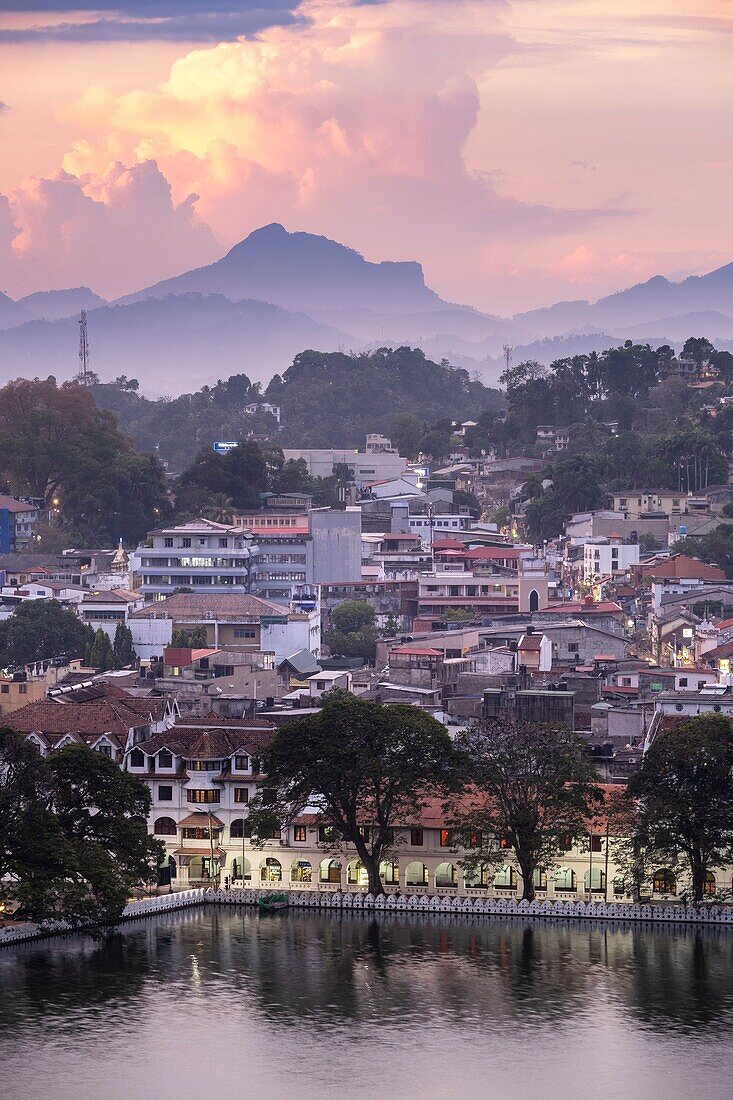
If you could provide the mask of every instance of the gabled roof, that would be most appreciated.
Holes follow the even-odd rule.
[[[177,725],[134,746],[149,755],[154,755],[162,749],[168,749],[175,755],[190,759],[225,759],[241,751],[254,754],[266,748],[274,735],[275,726],[261,720],[251,720],[247,726],[237,727],[236,723],[244,720],[228,720],[233,728],[199,726],[193,727]],[[210,716],[220,722],[218,716]]]
[[[282,668],[283,665],[287,665],[297,674],[302,677],[308,676],[320,671],[321,666],[312,653],[306,649],[301,649],[283,660],[278,667]]]

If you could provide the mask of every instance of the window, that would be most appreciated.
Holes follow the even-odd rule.
[[[234,635],[235,639],[254,639],[256,636],[256,630],[253,628],[234,628]]]
[[[579,643],[568,643],[568,651],[571,653],[577,653],[579,650]]]
[[[590,838],[590,847],[592,852],[602,852],[602,839],[601,835],[596,834],[592,834]]]
[[[318,825],[318,843],[330,843],[334,841],[335,837],[335,831],[332,826]]]
[[[444,848],[449,848],[453,846],[453,830],[449,829],[440,829],[440,846]]]
[[[112,748],[107,744],[101,744],[97,746],[97,752],[106,757],[111,758],[112,756]]]
[[[293,838],[295,842],[306,842],[307,838],[307,828],[303,825],[298,825],[293,827]]]
[[[250,764],[249,757],[245,755],[236,755],[234,762],[235,769],[241,771],[245,771],[249,769]]]
[[[170,785],[158,785],[158,801],[173,801],[173,787]]]
[[[568,833],[560,837],[559,842],[559,847],[561,851],[568,852],[572,850],[573,844],[573,839],[572,835]]]
[[[483,840],[482,833],[479,831],[471,834],[470,839],[470,847],[481,847]]]
[[[234,803],[247,803],[249,799],[249,790],[245,787],[234,787]]]
[[[358,826],[358,832],[365,842],[369,842],[371,831],[370,826]]]
[[[140,749],[134,749],[131,754],[130,761],[131,766],[137,768],[144,767],[146,762],[145,755]]]
[[[212,804],[220,802],[220,793],[218,790],[206,789],[188,789],[186,793],[188,802],[200,804]]]
[[[411,846],[422,846],[424,842],[424,834],[422,828],[412,828],[410,831],[410,842]]]
[[[676,877],[670,869],[666,868],[656,871],[653,877],[653,892],[659,894],[676,895]]]
[[[220,829],[212,826],[211,830],[207,827],[197,826],[192,827],[186,827],[182,829],[182,839],[207,840],[211,839],[218,843],[220,833]]]
[[[226,537],[220,537],[218,541],[219,548],[226,548],[227,546],[227,541],[228,541]]]
[[[190,537],[183,537],[181,544],[183,548],[191,548],[192,544],[192,541]]]
[[[20,694],[27,694],[27,684],[25,683],[19,683],[18,687],[19,693]]]
[[[230,825],[230,837],[235,839],[249,837],[251,836],[251,827],[248,821],[240,818],[232,821]]]
[[[688,678],[686,677],[680,677],[679,680],[679,687],[687,687],[688,685]]]
[[[221,770],[221,761],[217,760],[190,760],[188,764],[189,769],[195,771],[211,771],[213,772]]]
[[[173,537],[164,537],[164,548],[173,548],[174,542]]]
[[[3,683],[2,688],[2,693],[5,694],[9,694],[9,685]]]
[[[157,818],[154,824],[154,835],[168,835],[175,836],[177,833],[177,829],[175,821],[168,817]]]
[[[173,757],[170,751],[166,750],[163,750],[158,753],[158,767],[165,769],[171,768],[173,764]]]

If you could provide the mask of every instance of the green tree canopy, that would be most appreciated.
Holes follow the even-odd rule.
[[[334,626],[337,630],[346,633],[357,632],[365,627],[374,626],[375,612],[373,606],[365,601],[353,599],[344,601],[332,609],[331,616]]]
[[[104,628],[99,627],[96,631],[92,642],[85,657],[85,663],[89,666],[96,669],[100,672],[116,669],[117,664],[112,643]]]
[[[455,779],[457,759],[449,736],[441,723],[413,707],[404,705],[382,706],[337,692],[318,714],[279,729],[266,752],[263,765],[267,774],[267,790],[253,807],[254,834],[265,839],[274,825],[291,820],[306,806],[317,807],[322,824],[333,830],[335,839],[352,843],[369,876],[369,888],[373,894],[383,893],[378,865],[394,849],[393,828],[417,821],[425,799],[432,790],[443,789]]]
[[[644,756],[640,770],[629,780],[627,797],[636,807],[633,849],[644,856],[632,862],[637,887],[659,868],[674,868],[680,863],[689,881],[694,901],[701,902],[705,893],[706,874],[718,867],[727,866],[733,858],[733,727],[730,720],[720,715],[708,714],[688,719],[659,734]]]
[[[593,818],[603,801],[595,770],[588,760],[582,738],[566,728],[541,724],[488,721],[468,730],[457,739],[456,748],[464,754],[469,788],[454,817],[457,841],[471,853],[467,861],[469,867],[483,862],[498,865],[514,862],[522,875],[523,899],[534,900],[535,871],[548,869],[570,841],[589,835]]]
[[[65,608],[57,600],[31,600],[22,602],[10,617],[0,622],[0,666],[21,665],[60,656],[72,658],[82,658],[95,637],[92,628],[81,622],[74,612]]]
[[[162,845],[148,835],[147,820],[152,798],[146,784],[103,755],[76,744],[44,758],[17,732],[0,728],[0,850],[0,889],[5,897],[19,902],[24,915],[32,920],[62,918],[74,925],[94,924],[109,927],[118,923],[132,890],[150,879],[163,854]]]

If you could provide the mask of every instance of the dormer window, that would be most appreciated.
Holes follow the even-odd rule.
[[[96,751],[102,755],[111,758],[112,756],[112,749],[110,745],[105,743],[101,743],[96,747]]]
[[[131,754],[130,761],[131,766],[135,768],[141,768],[145,766],[145,754],[139,749],[134,749]]]
[[[158,767],[164,769],[170,769],[173,765],[173,758],[172,753],[168,750],[161,750],[158,755]]]
[[[249,770],[250,764],[249,756],[244,755],[235,756],[234,764],[236,771],[245,771]]]

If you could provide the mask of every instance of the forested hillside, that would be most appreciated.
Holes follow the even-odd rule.
[[[483,410],[495,412],[506,405],[500,392],[471,379],[467,371],[428,361],[419,349],[404,348],[357,355],[303,351],[283,374],[273,378],[266,390],[243,374],[173,399],[150,400],[139,395],[137,383],[122,376],[113,384],[93,386],[92,393],[100,406],[114,413],[123,432],[130,436],[140,450],[155,450],[172,470],[182,470],[202,446],[209,446],[217,439],[240,440],[251,430],[281,447],[363,447],[367,432],[388,432],[397,415],[409,413],[426,428],[442,419],[477,419]],[[281,406],[282,431],[278,431],[275,419],[267,415],[254,419],[244,416],[244,406],[262,400]]]

